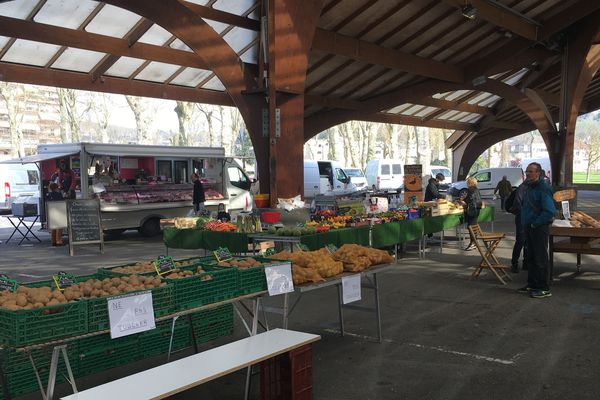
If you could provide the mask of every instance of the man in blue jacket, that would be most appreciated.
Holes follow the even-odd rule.
[[[532,298],[545,298],[551,296],[549,285],[549,259],[548,255],[549,233],[549,226],[554,218],[555,208],[550,188],[541,175],[541,165],[537,163],[532,163],[527,166],[525,188],[521,205],[521,223],[525,231],[525,243],[527,250],[524,261],[528,268],[528,285],[517,291],[524,293],[529,293]]]

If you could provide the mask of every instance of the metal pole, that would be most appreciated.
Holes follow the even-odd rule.
[[[338,293],[338,307],[339,317],[340,329],[340,333],[342,337],[345,335],[344,325],[343,308],[343,301],[342,286],[343,285],[340,284],[336,285]]]
[[[382,343],[382,337],[381,316],[380,303],[378,283],[377,277],[377,273],[376,273],[374,274],[373,275],[373,283],[375,298],[375,307],[377,322],[377,327],[379,343]]]

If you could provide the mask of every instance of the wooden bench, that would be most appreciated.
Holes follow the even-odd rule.
[[[280,329],[275,329],[215,348],[107,383],[61,398],[65,400],[93,400],[122,399],[135,400],[162,399],[231,373],[320,340],[319,335],[305,333]]]

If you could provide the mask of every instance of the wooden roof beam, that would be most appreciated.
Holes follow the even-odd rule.
[[[203,69],[209,69],[206,63],[201,60],[197,55],[191,52],[137,42],[130,46],[128,39],[120,39],[104,35],[97,34],[19,19],[0,16],[0,35],[10,37],[88,50],[120,56],[124,56],[152,61],[155,61]]]
[[[523,15],[518,15],[517,11],[512,12],[507,9],[484,0],[443,0],[448,4],[460,9],[468,3],[476,9],[476,18],[487,21],[488,22],[529,40],[536,41],[538,36],[538,29],[541,25]]]
[[[388,68],[406,72],[417,75],[458,83],[463,82],[464,78],[464,73],[462,69],[453,65],[428,59],[410,54],[387,48],[365,41],[321,29],[317,29],[313,42],[313,48],[329,53],[334,54],[351,59],[371,64],[380,65]]]
[[[178,100],[218,105],[235,106],[231,98],[226,92],[222,92],[149,82],[132,79],[115,78],[106,76],[102,79],[92,82],[89,74],[50,69],[0,62],[0,81],[68,88],[73,89],[156,98],[163,99]]]
[[[475,130],[475,125],[471,124],[454,121],[432,119],[434,120],[425,121],[418,117],[399,115],[400,114],[379,113],[368,115],[360,116],[359,120],[372,122],[397,124],[402,125],[416,126],[454,130]]]

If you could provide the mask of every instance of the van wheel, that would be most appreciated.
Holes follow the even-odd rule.
[[[459,197],[460,199],[464,199],[467,195],[467,189],[463,189],[459,191]]]
[[[139,229],[139,233],[143,235],[143,236],[150,237],[158,235],[161,232],[160,227],[160,222],[158,218],[151,218],[147,220],[146,220],[143,224]]]

